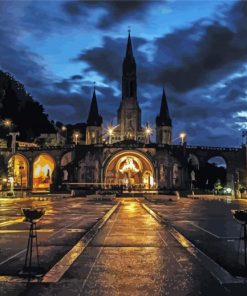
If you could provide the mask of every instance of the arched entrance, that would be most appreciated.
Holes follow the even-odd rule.
[[[140,152],[129,150],[131,151],[122,151],[115,154],[107,163],[105,167],[104,174],[104,183],[107,185],[124,185],[128,188],[130,186],[136,188],[155,188],[154,170],[153,166],[150,160],[147,156]]]
[[[50,190],[50,186],[52,183],[52,176],[55,166],[55,162],[53,158],[48,154],[43,153],[45,154],[40,154],[35,160],[33,164],[33,190],[49,191]]]
[[[221,156],[216,156],[209,158],[206,165],[207,171],[207,180],[210,189],[214,189],[217,193],[218,192],[226,185],[226,180],[227,164],[225,159]]]
[[[23,155],[19,154],[15,154],[9,159],[8,164],[8,179],[12,178],[13,182],[14,188],[20,188],[20,189],[29,187],[28,186],[28,162],[26,158]]]
[[[204,163],[202,163],[198,172],[197,185],[197,187],[201,189],[206,190],[218,192],[226,185],[227,181],[227,163],[225,159],[221,156],[220,156],[215,155],[207,159],[206,158]]]

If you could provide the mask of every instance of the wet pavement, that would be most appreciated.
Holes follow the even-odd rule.
[[[45,209],[45,214],[37,224],[40,260],[41,266],[47,271],[62,257],[67,253],[86,232],[89,229],[113,206],[113,203],[88,202],[85,198],[75,198],[55,199],[49,198],[45,199],[33,198],[16,198],[12,199],[0,199],[0,276],[18,276],[19,272],[23,267],[26,248],[28,235],[29,223],[23,222],[24,218],[21,214],[21,208],[26,207],[36,207]],[[36,264],[36,259],[33,263]]]
[[[142,206],[143,199],[126,198],[121,200],[121,204],[111,216],[107,222],[91,241],[85,250],[74,262],[57,283],[0,283],[1,295],[71,295],[134,295],[176,295],[246,295],[247,290],[244,285],[235,284],[221,285],[202,264],[177,242],[171,233],[169,226],[157,222]],[[166,212],[170,219],[176,220],[179,215],[177,210],[181,208],[181,217],[188,215],[187,219],[191,214],[191,208],[194,204],[187,204],[183,209],[182,204],[169,204],[170,209]],[[167,205],[158,205],[160,213]],[[202,206],[202,211],[207,211]]]
[[[230,202],[220,201],[215,200],[211,201],[203,200],[195,200],[183,198],[176,202],[169,202],[161,204],[147,203],[149,207],[153,209],[164,220],[171,224],[181,233],[200,249],[234,275],[243,276],[247,276],[247,270],[244,266],[244,243],[239,241],[241,227],[232,216],[231,209],[247,209],[247,200],[234,200]]]
[[[25,295],[112,295],[215,295],[229,295],[227,291],[178,243],[164,226],[160,224],[149,214],[145,210],[137,200],[133,199],[123,199],[120,207],[111,217],[102,229],[91,242],[86,249],[65,274],[59,283],[55,284],[31,286],[25,290]]]

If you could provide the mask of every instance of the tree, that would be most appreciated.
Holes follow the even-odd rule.
[[[39,103],[33,100],[32,96],[28,93],[26,91],[23,85],[12,77],[10,74],[0,71],[0,121],[9,118],[13,123],[12,128],[16,127],[14,128],[20,132],[20,139],[29,141],[40,135],[40,133],[51,133],[56,131],[48,118],[48,116],[45,112],[43,106]],[[0,130],[0,137],[5,137],[9,131],[1,125]]]

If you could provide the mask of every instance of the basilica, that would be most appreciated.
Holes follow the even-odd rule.
[[[172,120],[169,112],[167,96],[164,88],[161,94],[160,107],[156,119],[155,135],[156,141],[151,143],[151,134],[154,133],[149,125],[142,126],[141,111],[138,100],[136,63],[133,51],[131,37],[129,32],[125,54],[122,66],[122,95],[117,115],[118,121],[115,126],[110,125],[105,133],[103,129],[103,119],[98,108],[96,90],[94,88],[86,126],[85,143],[76,143],[72,145],[29,147],[20,147],[15,150],[0,151],[0,156],[6,172],[6,177],[11,176],[15,187],[33,191],[61,191],[65,184],[70,184],[82,189],[86,186],[108,188],[119,186],[139,190],[186,190],[196,187],[199,179],[202,187],[207,185],[210,176],[203,176],[199,173],[206,165],[208,160],[213,157],[222,157],[227,164],[224,185],[233,188],[237,182],[247,188],[247,161],[246,144],[238,148],[195,146],[186,145],[185,135],[181,135],[182,140],[180,145],[173,145],[172,140]]]

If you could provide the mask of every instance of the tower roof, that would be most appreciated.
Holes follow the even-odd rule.
[[[133,57],[132,43],[131,40],[130,31],[129,29],[128,40],[126,50],[126,57]]]
[[[164,88],[163,87],[163,92],[161,101],[160,112],[158,116],[156,118],[156,125],[161,126],[171,126],[172,124],[171,118],[169,112],[168,103],[167,105],[167,100]]]
[[[95,89],[95,85],[92,98],[89,113],[87,121],[87,125],[90,126],[99,126],[101,125],[103,120],[102,119],[101,115],[99,115],[97,101]]]

